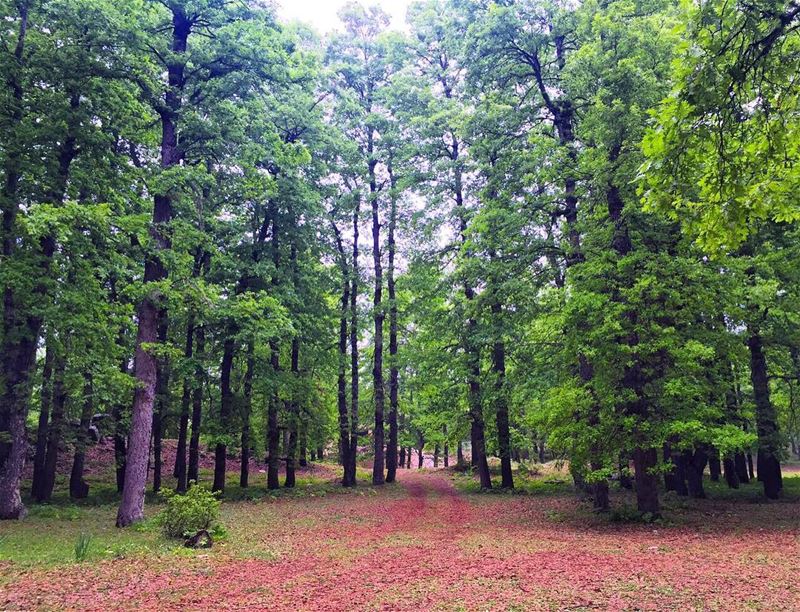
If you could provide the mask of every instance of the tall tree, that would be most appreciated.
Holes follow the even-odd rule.
[[[328,52],[337,74],[336,92],[347,102],[344,108],[348,115],[344,129],[356,138],[364,166],[367,199],[371,212],[372,258],[374,277],[373,306],[373,360],[372,375],[374,406],[373,450],[374,454],[372,483],[379,484],[384,483],[385,451],[384,429],[385,389],[383,370],[383,327],[384,323],[382,250],[380,212],[380,186],[378,174],[377,141],[380,137],[378,97],[380,90],[385,84],[389,68],[386,55],[386,45],[380,34],[389,23],[389,16],[378,7],[366,8],[351,2],[342,9],[340,16],[345,26],[346,35],[333,40]],[[355,405],[357,392],[350,401]],[[350,299],[357,299],[354,290]]]

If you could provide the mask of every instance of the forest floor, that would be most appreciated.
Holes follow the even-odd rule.
[[[527,481],[524,494],[477,494],[470,477],[443,470],[400,470],[398,483],[377,488],[364,485],[344,493],[333,484],[334,467],[321,466],[292,493],[260,496],[223,503],[222,517],[228,534],[209,551],[193,551],[166,540],[147,522],[140,528],[121,531],[113,527],[115,505],[106,503],[73,506],[60,502],[34,509],[25,522],[0,524],[0,609],[137,609],[141,610],[192,609],[349,610],[356,609],[529,610],[800,609],[800,581],[796,578],[800,550],[800,477],[787,478],[787,500],[774,503],[756,503],[758,484],[728,495],[722,487],[710,491],[715,500],[666,500],[666,521],[657,524],[625,523],[627,494],[614,492],[618,510],[610,516],[595,516],[563,480],[551,476]],[[85,562],[75,562],[72,549],[81,532],[93,536]],[[149,515],[159,506],[148,504]]]

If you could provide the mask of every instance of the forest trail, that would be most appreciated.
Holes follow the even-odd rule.
[[[401,470],[396,484],[332,494],[224,504],[223,517],[231,532],[210,551],[194,553],[162,549],[153,555],[104,560],[95,564],[68,565],[49,570],[24,570],[0,584],[0,609],[178,610],[241,609],[297,610],[516,609],[532,610],[573,609],[754,609],[787,610],[800,608],[800,593],[794,576],[800,533],[797,504],[731,506],[709,521],[706,512],[693,512],[682,525],[616,525],[577,509],[573,493],[511,496],[461,493],[454,485],[450,472]]]

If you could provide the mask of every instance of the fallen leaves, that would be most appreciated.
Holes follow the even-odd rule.
[[[228,505],[230,536],[223,550],[187,557],[154,556],[108,560],[89,567],[26,571],[0,587],[0,607],[6,609],[55,608],[222,609],[267,608],[272,610],[427,609],[721,609],[756,608],[774,610],[800,609],[800,592],[795,575],[798,556],[798,505],[725,505],[712,518],[701,512],[687,513],[683,524],[663,526],[619,525],[586,518],[573,497],[459,495],[444,474],[401,471],[399,484],[368,495],[344,495]]]

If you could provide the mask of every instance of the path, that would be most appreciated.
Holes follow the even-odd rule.
[[[609,525],[577,512],[574,496],[539,497],[459,494],[443,472],[401,471],[398,486],[326,497],[241,504],[228,543],[207,554],[185,557],[168,553],[156,558],[117,560],[28,575],[0,599],[3,608],[160,609],[268,609],[272,610],[451,609],[739,609],[743,606],[773,610],[800,608],[800,596],[794,575],[800,544],[795,505],[767,506],[755,521],[770,519],[773,529],[742,533],[741,517],[725,512],[707,524],[666,527]],[[761,513],[761,506],[751,506],[752,512]]]

